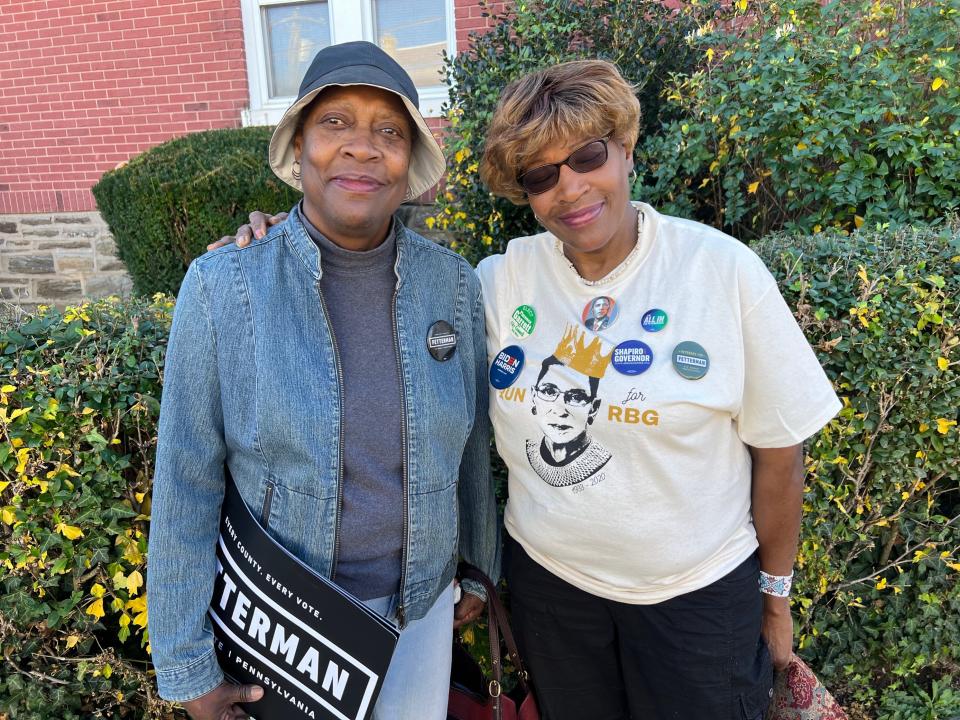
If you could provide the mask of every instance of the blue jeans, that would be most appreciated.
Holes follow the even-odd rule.
[[[402,631],[373,713],[373,720],[446,720],[451,661],[454,587],[452,582],[440,595],[424,617],[409,623]],[[397,595],[363,601],[366,606],[392,621],[396,622]]]

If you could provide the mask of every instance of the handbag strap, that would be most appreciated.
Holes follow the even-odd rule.
[[[460,577],[478,581],[483,585],[487,593],[488,624],[491,648],[491,660],[494,670],[494,678],[499,686],[502,681],[502,671],[500,655],[500,635],[507,649],[507,655],[516,669],[519,682],[524,693],[530,693],[529,677],[519,653],[506,611],[494,585],[488,577],[480,570],[464,563],[460,567]],[[492,650],[496,643],[496,653]]]

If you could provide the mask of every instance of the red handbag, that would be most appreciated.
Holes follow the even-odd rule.
[[[794,654],[786,669],[776,674],[774,685],[774,693],[765,720],[847,720],[847,715],[836,701],[807,665]]]
[[[447,716],[448,720],[539,720],[539,712],[529,682],[528,675],[522,663],[506,613],[493,584],[484,574],[475,568],[461,566],[460,576],[481,582],[487,591],[487,612],[491,662],[493,679],[487,678],[457,636],[454,641],[452,670]],[[507,655],[516,671],[518,683],[513,695],[503,693],[503,669],[501,659],[501,636],[507,651]]]

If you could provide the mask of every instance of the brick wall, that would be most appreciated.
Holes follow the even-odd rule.
[[[489,19],[483,15],[490,12],[501,13],[508,2],[489,2],[487,8],[482,7],[478,0],[454,0],[457,47],[458,52],[464,52],[469,47],[469,36],[471,32],[479,33],[490,26]]]
[[[194,131],[240,125],[240,110],[248,104],[241,11],[238,0],[25,0],[5,4],[0,49],[0,214],[12,214],[94,210],[95,204],[89,189],[104,171],[165,140]]]

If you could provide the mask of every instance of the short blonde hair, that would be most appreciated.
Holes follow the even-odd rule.
[[[480,165],[481,179],[495,195],[504,196],[517,205],[526,204],[526,194],[516,178],[530,160],[548,146],[578,138],[604,137],[611,134],[631,149],[635,146],[639,134],[640,105],[633,88],[623,77],[613,63],[601,60],[581,60],[562,63],[529,73],[514,81],[504,90],[487,131],[485,148]]]

